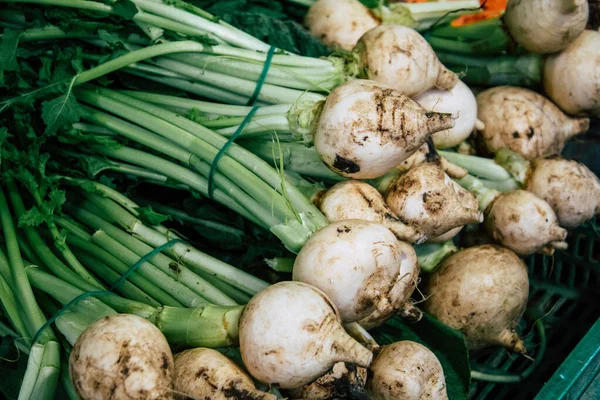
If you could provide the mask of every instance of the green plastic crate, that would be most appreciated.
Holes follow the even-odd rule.
[[[527,313],[521,327],[521,331],[533,361],[510,353],[503,349],[497,349],[471,359],[473,369],[499,382],[473,380],[470,398],[474,400],[503,399],[517,400],[524,399],[546,400],[563,399],[583,399],[588,400],[600,398],[600,318],[600,239],[599,220],[579,228],[568,237],[569,250],[557,252],[553,257],[534,255],[527,259],[530,277],[530,296]],[[545,340],[545,351],[540,344]],[[542,330],[536,320],[543,323]]]

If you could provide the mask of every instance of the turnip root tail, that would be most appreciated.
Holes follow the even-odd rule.
[[[565,123],[563,129],[565,140],[567,140],[573,137],[577,136],[586,132],[589,130],[590,122],[590,118],[569,118]]]
[[[296,389],[287,390],[288,398],[292,399],[315,400],[346,398],[350,398],[360,400],[369,398],[365,388],[367,377],[367,370],[350,363],[339,362],[334,365],[331,371],[309,384]]]
[[[498,344],[518,354],[524,355],[527,354],[526,348],[524,343],[520,337],[515,330],[508,329],[503,330],[498,338]]]
[[[446,90],[450,90],[455,87],[459,79],[457,74],[447,68],[443,65],[440,65],[438,77],[435,86],[438,89]]]

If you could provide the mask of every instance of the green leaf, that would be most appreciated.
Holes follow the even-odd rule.
[[[161,214],[155,211],[149,205],[144,207],[138,207],[136,210],[140,213],[139,218],[146,224],[153,226],[162,224],[163,222],[171,220],[171,217],[167,215]]]
[[[139,11],[136,5],[132,1],[128,0],[118,0],[112,4],[114,14],[122,17],[130,21]]]
[[[46,126],[46,134],[54,135],[59,129],[69,128],[72,124],[80,119],[79,105],[69,89],[66,93],[52,100],[43,102],[42,105],[42,118]]]
[[[18,223],[19,227],[36,227],[47,221],[47,216],[36,207],[32,207],[20,216]]]
[[[2,40],[0,44],[0,69],[7,71],[19,71],[19,65],[17,61],[17,50],[20,38],[23,34],[23,31],[6,28],[3,33]]]
[[[442,365],[445,376],[449,400],[467,400],[470,386],[470,368],[467,347],[462,334],[424,313],[422,320],[414,324],[406,324],[398,317],[394,317],[384,325],[375,329],[372,333],[374,337],[380,345],[390,344],[402,340],[411,340],[422,344],[429,348],[436,356]]]
[[[378,7],[381,1],[379,0],[359,0],[365,7],[370,8],[374,8]]]

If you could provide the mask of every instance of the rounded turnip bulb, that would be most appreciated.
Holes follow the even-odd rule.
[[[166,339],[157,327],[143,318],[128,314],[116,314],[102,318],[91,325],[81,334],[75,343],[70,357],[69,372],[77,393],[85,400],[101,400],[105,399],[126,400],[173,399],[173,380],[174,366],[172,354]]]
[[[547,56],[544,66],[543,75],[544,89],[549,98],[568,114],[575,115],[586,115],[600,117],[600,31],[586,30],[564,50],[559,53]]]
[[[293,279],[315,286],[327,294],[337,307],[344,323],[354,322],[366,317],[376,311],[382,314],[393,314],[407,302],[415,288],[419,271],[416,255],[413,248],[408,244],[397,240],[393,233],[383,225],[363,220],[345,220],[331,223],[317,232],[310,238],[299,252],[294,264]]]
[[[477,95],[478,117],[484,124],[485,128],[478,132],[478,138],[487,152],[494,153],[506,147],[529,160],[541,157],[560,154],[566,141],[570,138],[587,131],[589,127],[589,118],[571,118],[566,115],[553,103],[541,95],[531,90],[515,87],[501,86],[485,90]]]
[[[551,206],[545,201],[528,191],[522,190],[518,190],[501,194],[490,204],[486,210],[485,226],[494,240],[518,254],[523,256],[532,254],[544,248],[551,253],[554,247],[562,248],[567,245],[564,241],[567,235],[567,231],[559,226],[557,217]]]
[[[398,399],[411,400],[429,399],[434,400],[448,400],[445,378],[442,365],[433,352],[426,347],[416,342],[405,340],[382,347],[380,351],[369,368],[372,374],[368,382],[368,388],[373,400],[394,400]]]
[[[320,196],[315,203],[327,218],[331,222],[353,219],[375,222],[386,227],[400,240],[415,243],[420,243],[427,239],[425,235],[419,232],[413,227],[405,223],[390,210],[380,193],[372,186],[365,182],[356,180],[348,180],[337,183]]]
[[[600,213],[600,181],[597,176],[584,165],[576,161],[559,158],[552,158],[548,159],[537,159],[532,162],[533,167],[526,180],[525,188],[547,202],[556,213],[560,225],[568,229],[573,229],[592,218]]]
[[[458,251],[444,259],[427,281],[424,288],[427,299],[423,304],[424,310],[435,318],[464,334],[468,346],[472,351],[492,346],[503,346],[512,351],[523,354],[527,351],[515,329],[526,308],[529,290],[527,267],[515,253],[503,247],[492,245],[481,245]]]
[[[240,350],[244,364],[252,377],[269,384],[276,384],[285,389],[297,388],[313,381],[324,374],[338,362],[350,362],[365,367],[372,362],[372,353],[346,333],[342,326],[338,311],[333,302],[320,290],[304,283],[287,281],[278,283],[268,287],[253,297],[244,310],[240,319],[239,330]]]
[[[587,0],[510,0],[507,5],[503,20],[513,39],[530,52],[543,54],[556,52],[565,48],[583,32],[587,24],[589,8]]]
[[[351,51],[363,34],[380,24],[379,19],[374,16],[367,7],[357,0],[317,0],[310,8],[307,13],[304,21],[310,32],[324,43],[332,47],[339,47],[345,50]]]
[[[336,87],[327,97],[314,133],[314,145],[322,161],[333,171],[343,176],[358,179],[377,178],[403,162],[423,145],[431,134],[452,127],[454,123],[452,114],[429,112],[408,97],[389,87],[373,81],[365,80],[353,80]]]
[[[456,183],[435,163],[425,163],[416,166],[397,178],[390,187],[386,197],[386,203],[395,214],[429,236],[438,236],[444,234],[450,230],[467,224],[478,223],[483,220],[483,214],[479,211],[477,199],[469,192]]]
[[[400,93],[410,97],[416,96],[433,88],[451,90],[458,81],[457,75],[445,67],[438,59],[434,51],[425,39],[414,29],[404,26],[392,24],[384,24],[370,30],[361,37],[354,51],[359,54],[363,68],[367,70],[369,78],[391,87]]]
[[[435,89],[431,89],[413,98],[418,103],[427,110],[439,112],[450,113],[455,117],[455,124],[453,128],[447,129],[433,134],[432,137],[436,148],[444,149],[457,146],[470,136],[475,128],[477,121],[477,103],[473,93],[466,84],[459,80],[451,90]]]
[[[175,375],[174,380],[177,399],[200,399],[223,400],[239,399],[252,400],[275,400],[277,396],[257,390],[251,378],[236,364],[218,351],[207,348],[194,348],[175,355]]]

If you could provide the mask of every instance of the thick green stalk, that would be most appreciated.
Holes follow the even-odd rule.
[[[185,263],[193,270],[197,268],[209,274],[213,275],[237,288],[243,290],[247,293],[253,295],[267,287],[267,283],[247,273],[217,259],[203,253],[193,247],[181,243],[177,243],[166,251]],[[164,234],[146,226],[140,221],[117,204],[107,199],[96,197],[93,203],[102,210],[102,212],[109,216],[109,220],[119,225],[148,245],[156,247],[164,244],[172,240]]]
[[[435,243],[427,244],[423,244],[415,246],[415,250],[421,270],[427,273],[432,273],[442,260],[451,254],[459,250],[458,249],[451,240],[440,244]]]
[[[222,281],[213,275],[207,273],[202,270],[196,269],[195,272],[200,276],[209,282],[235,301],[239,304],[247,304],[250,300],[252,296],[251,296],[239,289],[230,285],[227,283]]]
[[[80,253],[79,256],[89,269],[111,286],[121,279],[121,275],[114,271],[107,265],[85,253]],[[119,285],[115,290],[115,291],[124,297],[155,307],[162,305],[128,280],[124,280]]]
[[[490,189],[484,186],[482,182],[477,178],[470,175],[467,175],[464,177],[455,181],[460,184],[460,185],[474,194],[478,198],[479,204],[479,209],[484,212],[487,208],[500,193],[494,189]]]
[[[221,158],[220,166],[226,158],[230,157],[246,168],[251,171],[273,188],[284,194],[291,204],[294,209],[298,212],[307,214],[318,228],[325,226],[328,222],[321,212],[307,199],[297,190],[291,185],[285,185],[279,172],[262,160],[250,152],[234,144],[229,147],[227,153],[227,157]],[[127,96],[128,103],[177,127],[211,145],[219,150],[227,141],[227,139],[216,133],[192,121],[182,117],[161,107],[141,101],[137,101]],[[183,147],[188,148],[185,144]]]
[[[121,276],[129,270],[129,266],[107,251],[92,243],[90,235],[90,240],[86,240],[75,236],[71,236],[67,239],[73,246],[88,254],[92,257],[107,265]],[[165,291],[158,287],[145,277],[136,272],[130,275],[128,279],[139,288],[161,304],[175,307],[183,305]]]
[[[504,181],[511,178],[511,174],[504,168],[493,160],[486,158],[462,154],[448,151],[438,150],[439,154],[450,162],[468,170],[470,174],[485,179],[495,181]]]
[[[494,161],[503,167],[521,184],[525,183],[531,170],[531,163],[519,154],[512,151],[507,148],[505,148],[498,151],[495,155]]]
[[[227,296],[222,293],[215,287],[191,271],[183,265],[164,255],[159,253],[152,257],[148,262],[161,270],[213,304],[224,305],[236,305],[237,303]],[[85,208],[85,203],[83,207],[74,211],[74,216],[87,225],[99,230],[103,231],[133,252],[142,257],[155,249],[102,219]]]
[[[9,319],[21,337],[27,337],[28,331],[22,317],[23,312],[8,282],[3,273],[0,277],[0,302]],[[6,267],[11,268],[7,263]]]

